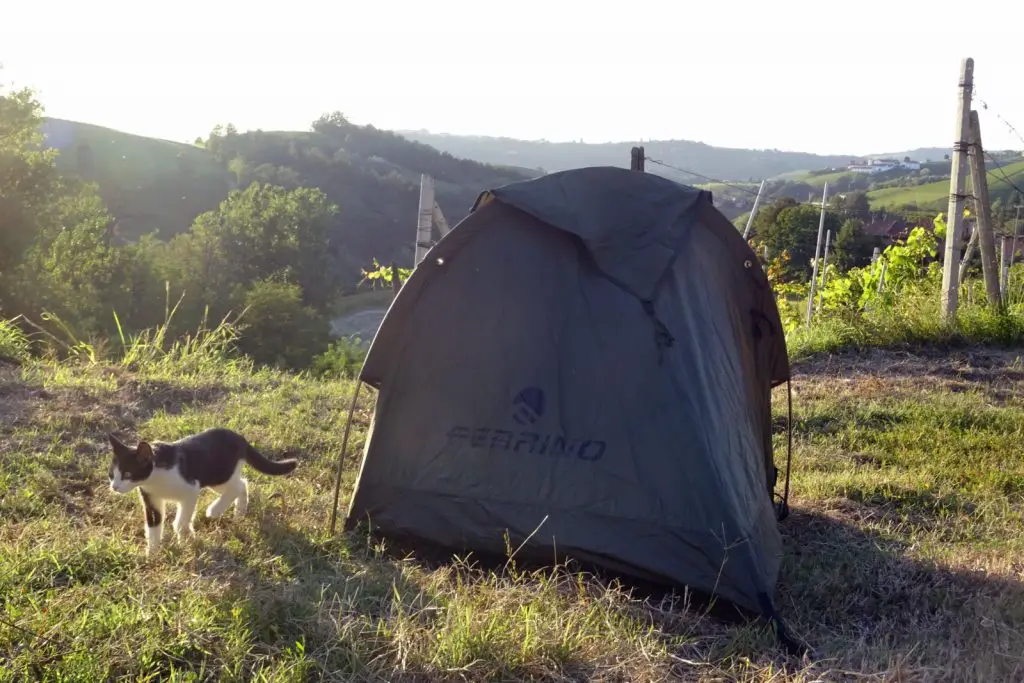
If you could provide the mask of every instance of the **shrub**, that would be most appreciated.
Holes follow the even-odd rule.
[[[365,358],[367,350],[363,345],[358,337],[350,338],[346,337],[334,341],[327,350],[313,358],[309,371],[315,376],[323,378],[355,378]]]
[[[330,342],[330,328],[328,319],[302,303],[302,288],[297,284],[267,279],[259,281],[252,285],[244,295],[245,309],[242,318],[245,322],[245,328],[238,342],[238,348],[258,364],[278,367],[284,369],[297,370],[307,367],[311,360],[326,349]]]

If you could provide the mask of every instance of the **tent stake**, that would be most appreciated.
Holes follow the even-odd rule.
[[[338,504],[339,500],[341,480],[352,420],[355,408],[362,384],[362,380],[357,380],[349,410],[343,437],[343,441],[338,460],[334,490],[334,495],[329,527],[329,533],[333,535],[335,530]]]

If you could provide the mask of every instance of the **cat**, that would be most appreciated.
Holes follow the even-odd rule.
[[[258,471],[270,475],[284,475],[294,470],[298,464],[295,459],[271,461],[251,446],[243,436],[227,428],[212,428],[170,443],[140,441],[133,450],[109,433],[113,454],[108,474],[111,490],[124,495],[137,488],[143,505],[147,543],[147,558],[157,550],[161,542],[166,502],[177,503],[174,531],[178,539],[187,539],[195,535],[194,519],[201,490],[208,487],[220,495],[206,510],[206,517],[214,519],[220,517],[233,503],[236,518],[245,515],[248,507],[248,482],[241,476],[243,463],[247,463]]]

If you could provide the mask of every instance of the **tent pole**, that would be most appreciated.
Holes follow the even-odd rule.
[[[335,531],[338,504],[339,500],[341,480],[343,469],[354,411],[363,381],[357,379],[357,383],[354,390],[348,413],[341,450],[339,455],[335,480],[333,502],[329,525],[329,532],[332,536]]]

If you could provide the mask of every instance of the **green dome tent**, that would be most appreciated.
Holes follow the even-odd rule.
[[[483,192],[470,214],[432,248],[395,298],[371,345],[359,378],[379,390],[375,413],[346,521],[346,529],[366,521],[374,531],[456,550],[503,553],[507,534],[519,558],[549,561],[557,552],[643,580],[688,586],[773,618],[772,597],[780,564],[781,542],[773,499],[777,476],[771,441],[771,388],[789,379],[789,364],[778,310],[765,275],[737,229],[713,206],[710,194],[655,175],[607,166],[561,172]]]

